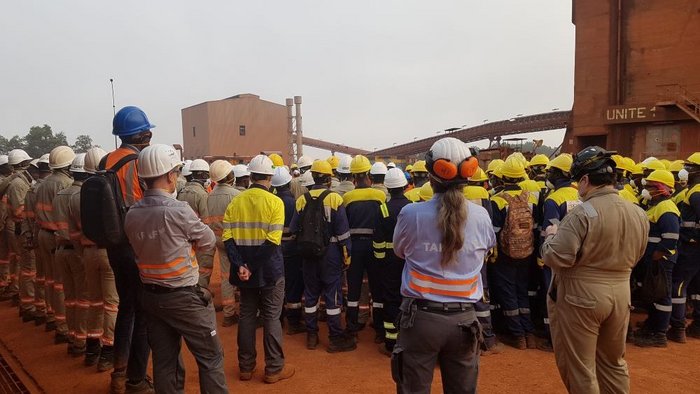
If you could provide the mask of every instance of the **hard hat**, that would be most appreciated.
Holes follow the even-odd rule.
[[[432,187],[430,183],[431,182],[426,182],[419,190],[419,195],[420,199],[424,201],[428,201],[431,200],[434,194]]]
[[[210,171],[210,167],[208,163],[205,160],[201,159],[196,159],[194,160],[193,160],[189,168],[190,171],[193,172],[197,171],[204,172],[208,172]]]
[[[291,163],[290,170],[293,170],[298,169],[298,165],[295,163]]]
[[[114,117],[113,122],[113,129],[112,134],[121,137],[133,135],[149,130],[155,127],[155,125],[151,124],[143,111],[137,107],[133,106],[127,106],[118,111]]]
[[[211,180],[215,182],[219,182],[227,177],[233,170],[233,165],[229,162],[225,160],[215,160],[209,167],[210,176]]]
[[[700,167],[700,152],[696,152],[691,155],[688,158],[685,162],[685,164],[694,165],[699,165]]]
[[[352,157],[350,156],[343,156],[340,160],[339,167],[338,165],[337,172],[339,173],[346,174],[350,174],[350,166],[352,161]]]
[[[624,170],[622,171],[632,172],[634,167],[634,161],[630,159],[623,157],[619,155],[613,155],[613,157],[612,157],[616,164],[617,169]]]
[[[49,158],[49,168],[53,170],[68,167],[72,162],[76,156],[74,152],[70,147],[66,146],[58,146],[51,151]]]
[[[392,168],[396,168],[396,164],[394,162],[390,162],[386,165],[388,169]]]
[[[644,169],[642,164],[640,163],[636,164],[635,164],[632,171],[630,172],[634,175],[641,175],[644,173]]]
[[[532,166],[546,166],[550,161],[549,159],[546,155],[542,154],[538,154],[533,156],[529,163],[531,167]]]
[[[321,160],[317,160],[315,161],[314,161],[311,167],[310,171],[315,173],[327,175],[333,175],[333,173],[331,165],[328,161]]]
[[[238,164],[233,166],[233,170],[235,178],[240,178],[250,176],[250,172],[247,166],[243,164]]]
[[[312,175],[311,171],[307,171],[300,177],[300,181],[301,185],[307,187],[307,188],[315,185],[315,182]]]
[[[299,168],[309,167],[313,164],[313,160],[311,157],[304,155],[303,155],[298,159],[297,163]]]
[[[408,183],[406,177],[404,173],[401,169],[397,168],[392,168],[388,170],[384,180],[384,185],[389,189],[401,188],[405,187]]]
[[[490,162],[489,163],[485,172],[489,174],[493,172],[498,168],[504,164],[504,161],[500,159],[495,159]]]
[[[24,150],[20,149],[12,149],[8,154],[8,164],[11,165],[17,165],[25,161],[32,160],[32,159]]]
[[[164,144],[154,144],[145,148],[139,153],[138,160],[138,176],[145,179],[158,177],[168,173],[184,164],[179,158],[178,152],[172,146]]]
[[[414,173],[418,172],[422,172],[427,173],[428,171],[427,169],[425,160],[419,160],[414,163],[411,171]]]
[[[410,164],[406,166],[406,171],[408,172],[412,172],[413,167],[414,166]]]
[[[284,167],[277,167],[274,174],[271,179],[271,185],[274,187],[279,187],[288,184],[293,179],[291,175],[288,170]]]
[[[506,177],[516,179],[523,178],[526,176],[525,167],[524,163],[517,157],[511,155],[505,160],[504,164],[500,167],[500,171],[503,177]]]
[[[327,158],[328,163],[330,164],[332,169],[335,170],[337,169],[340,163],[340,159],[336,156],[331,156]]]
[[[660,159],[659,161],[663,164],[667,171],[668,170],[670,169],[671,161],[667,159]]]
[[[648,182],[658,182],[663,184],[671,188],[675,187],[675,180],[672,173],[667,170],[654,170],[649,176],[644,179]]]
[[[7,165],[9,160],[8,155],[0,155],[0,165]]]
[[[85,162],[86,154],[84,153],[80,153],[78,154],[77,154],[72,162],[70,167],[70,171],[76,173],[86,173],[86,171],[84,167],[85,166]]]
[[[368,172],[372,166],[368,158],[362,155],[356,155],[352,160],[350,166],[350,172],[353,174],[359,174]]]
[[[556,168],[560,170],[565,173],[569,173],[571,171],[571,167],[573,162],[573,159],[571,155],[567,153],[564,153],[559,155],[549,162],[547,168]]]
[[[84,168],[87,173],[92,174],[96,173],[98,165],[107,153],[106,151],[99,147],[94,147],[89,149],[86,153],[84,161]]]
[[[658,159],[652,156],[650,156],[642,161],[641,164],[643,164],[645,166],[650,162],[658,160]]]
[[[373,175],[386,175],[388,170],[388,167],[382,162],[376,162],[371,166],[370,170],[370,174]]]
[[[190,169],[192,162],[191,160],[186,160],[184,163],[182,170],[181,174],[186,177],[193,175]]]
[[[527,167],[529,163],[528,162],[524,155],[520,152],[513,152],[512,154],[507,157],[513,157],[517,159],[519,161],[526,167]]]
[[[47,154],[43,154],[39,159],[38,163],[42,163],[49,164],[49,162],[50,154],[46,153]]]
[[[615,163],[617,169],[622,169],[620,164],[624,165],[624,157],[618,154],[615,154],[611,156],[611,157]]]
[[[659,160],[652,160],[646,163],[643,162],[644,169],[647,170],[666,170],[666,168],[663,163]]]
[[[574,158],[571,169],[571,173],[573,181],[579,181],[584,175],[591,174],[612,173],[615,169],[615,163],[611,157],[611,156],[617,152],[609,151],[597,146],[590,146],[579,152]]]
[[[256,155],[251,161],[248,166],[248,170],[252,173],[264,175],[270,175],[270,176],[274,174],[274,166],[271,160],[267,156],[263,155]]]
[[[268,156],[271,160],[272,161],[274,166],[277,167],[285,166],[284,165],[284,161],[282,157],[278,154],[277,153],[273,153]]]
[[[484,182],[488,180],[488,177],[486,173],[479,166],[473,176],[469,178],[469,181],[476,182]]]
[[[452,137],[448,137],[440,139],[433,144],[426,155],[426,167],[433,178],[441,182],[464,183],[473,175],[478,167],[478,162],[477,158],[472,156],[470,150],[466,144],[460,140]]]
[[[682,160],[676,160],[672,162],[671,163],[669,167],[669,171],[678,173],[684,166],[684,161]]]
[[[30,166],[32,166],[38,169],[38,167],[39,159],[37,158],[38,159],[34,159],[30,162]]]

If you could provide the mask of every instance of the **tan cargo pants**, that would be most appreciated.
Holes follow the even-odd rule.
[[[53,232],[43,229],[39,231],[39,251],[40,257],[36,275],[45,277],[45,289],[46,311],[47,322],[55,321],[57,326],[56,331],[58,334],[67,335],[68,331],[65,312],[63,280],[62,281],[61,271],[57,269],[54,258],[56,245],[55,236]],[[38,268],[41,267],[41,272]]]
[[[109,262],[106,250],[92,246],[84,248],[83,255],[89,305],[87,320],[87,332],[88,338],[100,339],[102,346],[114,346],[114,330],[119,301],[113,272]]]
[[[89,306],[84,264],[80,252],[74,249],[72,245],[68,247],[59,245],[55,253],[55,264],[63,280],[65,317],[69,336],[72,340],[75,347],[85,347],[87,336],[87,315]]]
[[[229,278],[231,269],[231,264],[229,260],[225,249],[222,242],[218,241],[217,244],[217,248],[221,272],[221,298],[222,296],[221,305],[222,303],[224,317],[230,317],[235,315],[239,315],[240,299],[240,292],[229,282]]]

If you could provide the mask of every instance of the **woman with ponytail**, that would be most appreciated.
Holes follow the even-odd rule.
[[[483,290],[480,272],[486,253],[497,243],[489,215],[484,208],[466,200],[462,193],[463,186],[477,169],[477,160],[464,143],[454,138],[444,138],[436,142],[426,156],[426,162],[435,196],[427,202],[406,205],[399,214],[393,238],[394,254],[405,261],[402,277],[401,292],[403,299],[398,327],[399,331],[398,339],[392,355],[392,375],[400,393],[430,393],[435,363],[440,365],[444,393],[475,393],[478,374],[478,360],[481,331],[473,305],[482,298]]]

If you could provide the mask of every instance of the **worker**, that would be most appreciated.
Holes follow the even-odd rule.
[[[400,310],[398,339],[392,355],[392,373],[398,392],[429,393],[431,389],[435,364],[439,363],[444,391],[450,393],[476,393],[479,360],[478,353],[481,332],[473,304],[482,298],[480,271],[486,254],[497,242],[487,211],[466,200],[462,194],[462,186],[475,171],[478,163],[464,143],[454,138],[443,138],[434,143],[427,155],[427,167],[430,172],[430,181],[435,191],[435,198],[427,202],[405,206],[399,214],[393,237],[394,254],[399,258],[405,259],[401,287],[403,299]]]
[[[492,196],[501,191],[503,187],[503,183],[501,179],[500,173],[500,169],[504,163],[504,161],[500,159],[496,159],[490,161],[487,167],[486,173],[489,179],[489,186],[490,184],[489,192]]]
[[[10,253],[8,241],[5,230],[5,224],[7,216],[7,198],[0,198],[0,295],[7,291],[10,280],[9,273],[10,257]],[[8,155],[0,155],[0,193],[4,194],[12,179],[13,170],[9,163]]]
[[[330,353],[353,351],[356,347],[356,340],[343,330],[341,320],[342,296],[342,282],[343,270],[349,259],[350,233],[342,198],[337,194],[329,190],[332,169],[328,163],[323,161],[315,161],[309,171],[313,176],[315,184],[310,191],[296,201],[295,213],[290,224],[290,234],[296,234],[297,250],[303,260],[304,306],[304,316],[307,332],[307,349],[315,350],[319,342],[318,314],[319,298],[325,300],[325,312],[329,330],[329,344],[326,350]],[[315,236],[317,229],[321,229],[319,239]],[[326,244],[325,248],[319,247]]]
[[[331,179],[331,190],[336,188],[339,186],[340,180],[339,181],[337,170],[340,164],[340,160],[337,156],[333,155],[329,157],[328,156],[327,160],[330,165],[331,163],[332,172],[333,170],[333,175]]]
[[[223,228],[223,217],[228,206],[233,199],[241,193],[234,186],[236,179],[234,173],[234,166],[224,160],[215,160],[210,167],[210,177],[217,184],[207,198],[207,208],[208,216],[204,221],[212,230],[216,237],[216,249],[218,254],[221,277],[221,304],[223,308],[223,316],[222,327],[229,327],[239,322],[240,292],[229,281],[231,273],[231,264],[229,260],[222,240]]]
[[[620,197],[635,204],[639,203],[638,196],[634,193],[634,189],[629,184],[630,180],[629,178],[634,170],[634,161],[631,162],[626,158],[619,155],[612,155],[616,165],[616,176],[617,174],[616,184]]]
[[[153,351],[154,388],[156,392],[184,392],[185,372],[180,353],[182,339],[196,360],[199,368],[199,387],[201,392],[212,393],[228,393],[224,371],[223,348],[216,330],[216,318],[211,294],[207,288],[199,286],[196,251],[214,249],[216,240],[213,231],[200,220],[186,202],[175,200],[172,195],[176,190],[177,178],[183,164],[174,148],[164,144],[155,144],[143,149],[139,154],[138,176],[146,182],[144,196],[130,208],[125,220],[125,232],[137,257],[136,261],[145,293],[143,307],[147,313],[148,339]]]
[[[382,162],[375,162],[372,166],[370,170],[371,188],[379,190],[385,193],[387,201],[391,198],[386,187],[384,184],[384,180],[388,170],[387,166]]]
[[[179,194],[185,187],[188,181],[187,179],[192,176],[192,172],[190,170],[191,165],[193,161],[191,160],[186,160],[178,178],[177,187],[177,194]]]
[[[642,162],[644,171],[644,176],[645,178],[649,176],[651,172],[655,171],[656,170],[666,170],[666,168],[664,164],[659,160],[654,158],[650,158]]]
[[[395,168],[397,167],[395,163],[394,162],[390,162],[388,163],[387,164],[387,169]]]
[[[346,155],[341,158],[337,171],[339,182],[338,186],[334,188],[331,188],[332,191],[338,193],[342,197],[346,193],[352,190],[354,190],[355,186],[352,180],[352,175],[350,171],[350,165],[352,160],[351,156]]]
[[[418,192],[419,202],[423,202],[428,201],[432,199],[434,194],[433,190],[429,182],[427,183],[426,183],[418,189]]]
[[[543,262],[553,270],[553,277],[548,294],[548,309],[556,363],[565,386],[570,393],[626,393],[630,391],[627,365],[624,359],[626,333],[630,315],[630,289],[629,284],[631,269],[644,254],[649,226],[645,213],[637,207],[619,197],[615,187],[615,164],[611,157],[613,153],[598,147],[589,147],[576,154],[571,169],[572,180],[578,183],[579,194],[583,202],[568,213],[560,225],[551,225],[545,229],[546,236],[542,249]]]
[[[87,367],[97,365],[97,372],[104,372],[113,369],[114,349],[114,329],[119,304],[114,275],[105,248],[100,247],[86,237],[82,232],[81,209],[81,198],[80,193],[74,193],[70,199],[70,209],[69,232],[73,238],[74,244],[78,244],[82,250],[82,261],[85,268],[85,277],[89,306],[87,314],[87,337],[84,363]],[[99,147],[95,147],[88,150],[85,155],[84,170],[88,177],[94,175],[101,160],[107,153]]]
[[[302,181],[301,177],[306,173],[313,163],[313,159],[308,156],[303,155],[298,159],[296,164],[299,172],[299,176],[294,178],[294,179],[290,185],[290,189],[295,198],[295,199],[306,193],[308,189],[302,185]],[[310,176],[306,176],[305,180],[308,184],[312,184],[312,180]]]
[[[634,333],[634,344],[641,347],[667,347],[667,337],[672,309],[671,285],[673,268],[678,255],[677,251],[680,223],[680,212],[671,198],[675,181],[670,171],[664,170],[655,170],[646,178],[642,198],[648,201],[647,217],[650,223],[650,227],[646,249],[641,264],[645,266],[645,270],[656,271],[665,276],[665,293],[655,295],[651,301],[650,305],[645,305],[648,312],[648,318],[642,328]]]
[[[535,154],[529,162],[528,170],[529,176],[532,180],[536,181],[541,189],[545,189],[546,170],[547,166],[550,162],[549,157],[543,154]]]
[[[107,248],[108,259],[114,274],[119,300],[119,305],[114,332],[114,369],[111,375],[110,390],[114,393],[129,391],[152,391],[152,385],[146,374],[150,350],[146,330],[146,317],[142,308],[142,299],[143,289],[132,246],[128,242],[123,245]],[[113,119],[112,134],[120,138],[121,144],[119,148],[107,154],[99,164],[98,170],[115,170],[121,192],[121,204],[128,209],[143,197],[144,186],[138,176],[138,153],[150,144],[153,126],[145,113],[138,107],[128,106],[118,110]]]
[[[248,166],[244,164],[237,164],[233,166],[233,170],[236,181],[234,188],[240,192],[247,190],[250,185],[250,173],[248,170]]]
[[[259,312],[263,322],[263,334],[265,345],[265,382],[272,383],[293,377],[295,369],[292,365],[286,364],[282,347],[283,338],[280,319],[284,298],[284,267],[281,243],[284,224],[284,203],[269,191],[274,170],[271,160],[262,154],[252,159],[249,165],[252,183],[251,187],[232,200],[226,211],[223,223],[224,231],[222,237],[233,271],[238,275],[231,275],[229,279],[232,284],[239,287],[241,293],[240,318],[238,332],[238,356],[241,381],[251,380],[256,366],[256,316]]]
[[[672,306],[671,327],[667,338],[675,342],[686,343],[686,334],[694,338],[700,338],[700,319],[694,320],[686,329],[686,308],[688,288],[691,282],[695,282],[700,275],[700,152],[694,152],[685,162],[685,169],[688,174],[688,189],[683,200],[678,205],[681,216],[680,235],[678,246],[679,255],[673,268],[672,289]],[[694,307],[700,307],[699,303],[693,302]],[[699,316],[694,313],[694,318]]]
[[[684,160],[677,160],[670,163],[669,167],[669,171],[671,172],[674,177],[674,183],[675,181],[673,196],[672,194],[672,199],[675,204],[679,197],[678,197],[685,189],[685,184],[681,180],[679,176],[680,171],[684,169]]]
[[[494,230],[499,240],[495,263],[488,269],[492,276],[490,285],[494,292],[493,297],[503,310],[509,335],[504,336],[503,342],[518,349],[534,349],[537,345],[530,313],[530,303],[528,291],[529,280],[534,248],[534,233],[536,226],[537,197],[532,193],[524,192],[519,185],[526,177],[525,163],[513,156],[508,158],[498,171],[501,173],[504,189],[491,198]],[[511,206],[514,202],[518,203],[519,210],[514,210]],[[525,230],[528,226],[531,230],[529,235]]]
[[[274,168],[286,166],[285,165],[283,158],[280,155],[276,153],[273,153],[269,155],[268,156],[273,163]]]
[[[429,178],[428,172],[426,166],[425,160],[419,160],[413,164],[411,173],[413,180],[415,188],[410,190],[406,192],[406,196],[410,201],[415,202],[420,201],[419,190],[422,186],[428,182]]]
[[[369,177],[371,165],[368,159],[360,154],[353,158],[350,167],[356,188],[343,196],[344,204],[348,219],[352,241],[351,256],[351,264],[347,271],[348,294],[347,299],[347,311],[346,315],[348,332],[355,335],[365,327],[359,322],[360,300],[364,274],[367,274],[369,288],[373,299],[372,306],[372,316],[375,333],[375,343],[382,343],[384,339],[383,316],[383,306],[381,302],[381,274],[379,264],[373,259],[372,244],[372,239],[375,227],[380,218],[388,216],[388,211],[385,204],[386,196],[382,191],[371,188],[371,181]]]
[[[302,195],[306,193],[310,187],[314,186],[314,181],[311,172],[307,171],[299,177],[299,190],[302,194]]]
[[[271,185],[274,189],[275,194],[283,201],[285,213],[284,226],[281,244],[285,270],[285,310],[284,317],[287,321],[287,335],[294,335],[306,332],[306,328],[302,321],[302,296],[304,292],[304,284],[302,266],[302,259],[298,252],[293,231],[291,227],[291,222],[296,210],[296,201],[290,190],[290,185],[293,178],[286,168],[276,168],[271,180]]]

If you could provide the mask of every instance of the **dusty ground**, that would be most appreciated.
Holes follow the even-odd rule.
[[[339,393],[386,393],[395,392],[389,369],[389,360],[378,353],[371,330],[367,329],[361,333],[358,348],[354,353],[330,354],[324,350],[327,343],[326,333],[321,332],[321,346],[315,351],[305,350],[305,335],[285,336],[284,346],[287,362],[296,366],[297,373],[292,379],[268,386],[262,382],[262,373],[258,372],[252,381],[243,383],[237,379],[236,326],[228,328],[220,327],[219,332],[226,348],[225,365],[230,392]],[[65,345],[53,345],[53,335],[30,323],[22,323],[15,309],[4,303],[0,305],[0,340],[32,379],[47,393],[108,393],[109,373],[98,374],[93,368],[84,368],[81,360],[67,357]],[[629,345],[627,359],[630,366],[633,393],[670,393],[693,392],[700,382],[695,370],[700,363],[700,340],[691,340],[686,345],[670,344],[667,349],[641,349]],[[479,381],[480,393],[564,393],[552,355],[536,350],[519,351],[508,347],[503,354],[482,357]],[[197,369],[193,358],[183,345],[184,356],[187,367],[187,392],[198,393]],[[258,335],[258,371],[262,370],[264,362],[260,329]],[[435,373],[434,392],[441,392],[439,373]],[[219,312],[219,322],[223,318]]]

